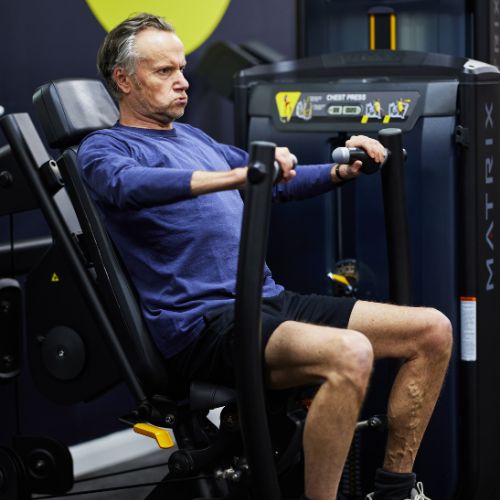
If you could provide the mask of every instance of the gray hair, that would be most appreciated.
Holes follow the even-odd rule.
[[[97,54],[97,64],[98,68],[110,90],[115,97],[119,99],[121,92],[113,77],[113,72],[116,67],[123,67],[128,74],[134,74],[138,55],[135,46],[136,37],[138,33],[148,28],[153,28],[162,31],[170,32],[174,33],[175,31],[172,25],[168,23],[161,17],[146,13],[140,13],[132,16],[123,21],[107,34]]]

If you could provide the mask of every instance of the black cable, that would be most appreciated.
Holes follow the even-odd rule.
[[[147,470],[158,467],[168,465],[168,461],[163,463],[155,464],[153,465],[124,470],[122,471],[111,473],[94,476],[74,481],[75,484],[92,480],[100,479],[108,477],[112,477],[138,471]]]
[[[178,482],[189,481],[195,479],[210,479],[213,477],[208,475],[198,476],[194,478],[177,478],[165,480],[157,482],[145,483],[136,484],[110,488],[105,488],[93,490],[89,490],[78,492],[68,493],[61,495],[54,495],[37,497],[37,500],[51,499],[58,498],[63,498],[71,496],[75,496],[87,494],[101,493],[106,492],[116,491],[141,487],[154,486],[162,484],[168,484],[174,482]]]

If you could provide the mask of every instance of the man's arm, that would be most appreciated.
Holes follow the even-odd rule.
[[[195,196],[223,190],[239,189],[245,186],[247,167],[240,167],[218,171],[192,170],[180,168],[154,168],[142,165],[133,158],[124,142],[102,134],[96,134],[83,142],[79,149],[78,160],[83,178],[98,201],[122,208],[139,208],[175,202]],[[240,154],[240,161],[248,158]]]
[[[184,169],[154,168],[142,165],[132,157],[126,143],[102,134],[93,134],[83,141],[78,150],[78,163],[82,177],[97,201],[120,208],[139,208],[157,206],[182,200],[192,196],[190,186],[192,171]]]
[[[279,184],[274,188],[274,200],[281,201],[297,200],[311,197],[328,192],[335,186],[341,185],[346,181],[354,179],[360,175],[360,170],[362,165],[362,161],[357,161],[350,165],[325,164],[319,165],[299,165],[296,170],[295,180],[289,183]],[[346,143],[346,147],[355,147],[364,149],[368,154],[372,158],[377,162],[382,163],[385,157],[385,149],[377,140],[361,135],[359,136],[352,136]],[[277,155],[278,162],[280,160]]]
[[[219,191],[244,188],[246,181],[247,171],[247,167],[242,165],[248,163],[248,154],[244,151],[233,146],[218,143],[208,136],[205,136],[208,143],[219,151],[223,155],[231,169],[230,171],[222,171],[218,172],[210,171],[194,171],[191,180],[191,192],[193,196]],[[296,176],[294,169],[295,163],[294,157],[286,147],[277,147],[275,157],[280,164],[282,172],[282,178],[281,182],[288,182]]]
[[[287,147],[277,147],[275,157],[280,165],[282,173],[282,179],[280,183],[275,189],[275,198],[283,201],[287,199],[297,199],[317,195],[329,190],[334,186],[356,177],[360,174],[360,168],[362,164],[359,160],[351,165],[340,165],[336,168],[332,165],[301,166],[295,171],[295,158]],[[231,171],[218,172],[194,171],[191,180],[191,194],[195,196],[218,191],[243,188],[246,181],[247,167],[234,167]],[[385,151],[379,142],[364,136],[354,136],[346,142],[346,147],[360,147],[366,150],[368,154],[378,162],[383,162]],[[242,151],[230,146],[219,144],[214,142],[221,151],[229,163],[243,160]],[[295,178],[299,173],[298,182],[293,182],[288,186],[284,186]]]

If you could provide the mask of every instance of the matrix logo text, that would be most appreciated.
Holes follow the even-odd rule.
[[[485,211],[486,227],[485,240],[487,244],[488,252],[485,261],[485,265],[488,271],[485,289],[488,291],[494,290],[494,210],[494,201],[492,191],[494,180],[494,158],[493,147],[494,141],[493,137],[494,133],[494,121],[493,117],[494,103],[488,103],[484,105],[485,115],[485,125],[486,139],[485,137],[486,155],[484,165],[485,203]]]

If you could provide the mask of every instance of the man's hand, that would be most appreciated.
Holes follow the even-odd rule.
[[[281,168],[282,176],[280,182],[288,182],[294,178],[297,172],[294,169],[296,162],[296,157],[290,152],[288,148],[284,147],[277,147],[275,151],[275,159],[279,164]]]
[[[385,148],[378,140],[361,135],[353,136],[345,142],[346,147],[364,149],[371,158],[378,163],[382,163],[385,159]],[[361,161],[357,160],[352,165],[343,164],[339,166],[337,172],[341,174],[339,177],[335,170],[335,165],[332,169],[331,174],[333,182],[338,183],[355,178],[360,175],[360,170],[362,165]]]

